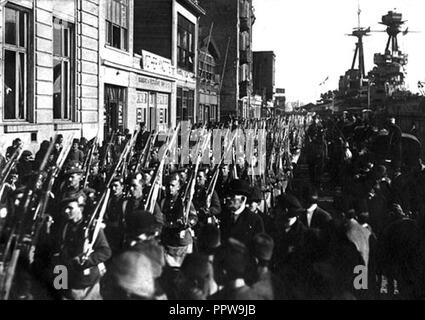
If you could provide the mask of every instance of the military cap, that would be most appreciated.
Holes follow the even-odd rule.
[[[274,243],[273,239],[267,234],[265,233],[261,233],[256,235],[255,235],[253,239],[253,255],[257,258],[264,261],[270,261],[272,257],[274,247]]]
[[[77,161],[70,161],[67,165],[66,169],[65,170],[65,174],[68,175],[76,173],[81,174],[85,173],[84,172],[79,162]]]
[[[84,206],[86,205],[87,197],[85,193],[83,192],[75,192],[77,193],[72,193],[67,195],[61,200],[61,204],[64,204],[62,205],[72,202],[77,202],[79,205]]]
[[[142,173],[152,175],[155,173],[155,169],[153,168],[143,168],[141,171]]]
[[[89,196],[91,194],[96,194],[96,190],[93,188],[87,187],[82,190],[86,196]]]
[[[172,172],[175,173],[179,174],[186,173],[186,175],[189,171],[189,169],[187,168],[179,168],[181,169],[177,169]]]
[[[121,176],[116,176],[112,179],[111,183],[116,182],[120,182],[118,183],[124,184],[124,178]]]

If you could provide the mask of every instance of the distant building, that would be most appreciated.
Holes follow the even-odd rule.
[[[254,51],[253,54],[253,76],[254,94],[265,95],[266,100],[269,101],[273,100],[273,96],[275,92],[275,61],[276,57],[273,51]]]
[[[203,38],[208,35],[211,26],[213,24],[212,35],[216,43],[221,54],[218,64],[218,68],[223,77],[220,95],[220,113],[222,118],[234,115],[248,117],[253,92],[252,71],[252,28],[255,18],[252,0],[199,0],[199,4],[206,10],[207,14],[200,18],[201,33]]]
[[[101,60],[102,64],[101,81],[101,95],[104,100],[100,108],[104,110],[103,125],[105,133],[126,128],[133,129],[138,122],[145,122],[149,130],[164,130],[169,126],[175,126],[178,121],[183,120],[195,121],[197,100],[196,89],[197,83],[196,79],[198,59],[198,17],[206,12],[194,0],[101,0],[102,8],[100,35],[106,35],[101,38]]]
[[[291,105],[286,103],[285,89],[283,88],[276,88],[276,92],[274,96],[274,106],[277,114],[278,113],[279,114],[285,112],[289,112],[293,111]]]
[[[213,38],[208,36],[203,39],[199,45],[199,57],[198,80],[198,91],[199,97],[198,99],[199,103],[198,107],[197,122],[218,121],[220,120],[220,76],[217,64],[221,56],[217,46]]]

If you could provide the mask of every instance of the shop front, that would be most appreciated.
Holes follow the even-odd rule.
[[[172,82],[142,75],[135,75],[135,93],[136,97],[135,102],[135,110],[130,110],[130,113],[134,111],[136,123],[144,122],[146,125],[148,130],[154,130],[165,131],[170,124],[170,112],[171,106],[170,101],[171,101],[170,97],[172,93]]]

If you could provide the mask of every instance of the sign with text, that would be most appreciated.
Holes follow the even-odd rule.
[[[152,91],[156,91],[167,92],[171,93],[172,89],[172,84],[171,82],[159,79],[138,75],[137,77],[136,86],[137,88],[144,89]]]

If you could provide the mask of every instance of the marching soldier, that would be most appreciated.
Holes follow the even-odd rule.
[[[166,187],[166,196],[159,202],[160,209],[164,216],[165,222],[162,232],[162,243],[165,249],[166,264],[172,267],[180,267],[186,254],[192,253],[193,247],[193,237],[190,228],[193,228],[196,224],[198,220],[195,208],[191,202],[189,205],[189,212],[187,218],[186,216],[184,200],[181,193],[181,179],[179,175],[175,173],[168,176]]]
[[[220,200],[215,189],[212,193],[210,206],[207,204],[207,200],[208,196],[207,191],[207,184],[206,169],[199,169],[196,181],[195,192],[193,200],[193,203],[198,215],[198,227],[212,222],[214,221],[207,221],[217,216],[221,213],[221,207]]]
[[[116,176],[112,181],[110,189],[111,189],[111,196],[109,200],[105,214],[105,222],[106,226],[105,230],[105,234],[110,245],[113,255],[122,250],[124,242],[124,228],[125,224],[124,219],[124,210],[125,212],[124,204],[125,200],[123,192],[124,190],[124,181],[122,177]]]
[[[222,205],[224,204],[225,196],[225,190],[227,190],[228,185],[232,180],[232,178],[230,172],[230,168],[229,164],[224,164],[221,165],[221,166],[216,188],[217,192],[218,195]]]
[[[133,233],[134,226],[133,222],[137,217],[137,210],[144,210],[146,204],[146,200],[142,181],[141,181],[137,175],[133,176],[129,180],[130,184],[129,185],[130,190],[129,194],[129,198],[123,202],[124,211],[125,227],[125,231],[126,235]],[[164,223],[164,218],[162,213],[158,205],[156,203],[153,214],[157,222],[161,225]]]
[[[86,196],[81,185],[83,177],[84,172],[81,167],[79,163],[75,161],[70,161],[65,169],[62,183],[60,185],[60,189],[56,195],[55,193],[55,199],[52,210],[48,210],[53,214],[53,218],[55,219],[55,215],[60,211],[61,201],[67,198],[73,197]],[[59,214],[58,217],[60,219],[62,218]]]
[[[47,237],[45,243],[39,243],[42,246],[49,248],[51,268],[51,277],[53,286],[58,290],[61,298],[67,300],[96,300],[101,299],[99,282],[101,277],[102,264],[108,260],[111,256],[111,250],[102,229],[100,229],[98,236],[95,241],[91,253],[86,253],[86,220],[84,217],[84,210],[86,203],[86,199],[84,195],[78,196],[75,194],[61,200],[62,209],[61,213],[64,217],[63,221],[54,221],[50,236]],[[68,281],[68,283],[63,283],[56,277],[58,269],[66,273],[67,277],[63,277],[63,281]]]

